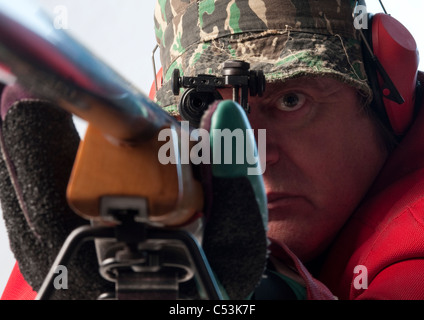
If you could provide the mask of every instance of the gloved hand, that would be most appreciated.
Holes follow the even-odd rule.
[[[244,150],[256,151],[256,145],[253,135],[248,135],[248,129],[251,129],[244,110],[236,103],[232,101],[223,101],[214,103],[203,116],[200,127],[209,131],[211,144],[211,165],[204,164],[203,181],[206,196],[205,225],[203,244],[203,248],[210,264],[218,280],[228,297],[232,299],[245,299],[249,297],[262,280],[266,268],[268,251],[266,234],[267,224],[267,209],[266,198],[260,169],[260,163],[256,164],[257,175],[249,174],[248,168],[255,170],[252,166],[247,163]],[[224,140],[231,139],[228,134],[232,135],[236,129],[243,135],[242,145],[236,146],[233,140],[232,148],[224,147]],[[236,164],[237,151],[241,151],[243,160],[240,164]],[[229,151],[231,155],[231,164],[225,164],[225,158]],[[220,142],[223,131],[227,130],[227,136]],[[243,144],[249,144],[250,148]]]
[[[18,263],[22,275],[35,291],[39,289],[65,239],[72,230],[88,222],[72,212],[68,206],[66,199],[66,189],[75,156],[80,140],[70,114],[51,104],[31,96],[17,85],[4,88],[1,103],[1,128],[0,137],[2,156],[0,162],[0,197],[3,214],[10,242],[11,249]],[[56,290],[52,299],[96,299],[99,294],[110,289],[109,284],[100,277],[93,243],[89,242],[83,245],[67,267],[68,287],[73,289]]]

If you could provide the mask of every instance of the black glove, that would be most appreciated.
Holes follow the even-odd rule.
[[[267,216],[266,197],[261,175],[248,174],[248,165],[245,158],[244,164],[236,164],[236,147],[232,151],[225,148],[221,154],[221,164],[213,163],[209,166],[204,164],[204,187],[207,201],[205,226],[203,244],[204,251],[213,270],[229,298],[234,299],[248,299],[262,280],[267,262],[267,240],[266,236]],[[231,101],[215,102],[203,116],[201,127],[209,131],[212,136],[211,151],[213,160],[214,145],[219,137],[213,135],[215,130],[229,129],[232,133],[235,129],[241,129],[244,135],[244,142],[252,145],[251,151],[257,147],[253,137],[246,139],[247,129],[251,128],[243,109],[237,104]],[[232,152],[232,164],[224,164],[225,152]]]
[[[2,156],[0,162],[0,199],[11,248],[24,278],[36,292],[39,289],[65,239],[71,231],[88,222],[71,211],[66,200],[66,189],[80,139],[70,114],[47,102],[29,97],[17,85],[5,88],[2,98],[1,145]],[[67,267],[68,289],[56,290],[52,299],[96,299],[99,294],[110,289],[110,284],[100,277],[93,242],[84,243]]]

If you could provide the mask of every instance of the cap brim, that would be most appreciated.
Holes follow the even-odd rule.
[[[164,86],[157,95],[157,101],[172,114],[178,114],[177,104],[178,98],[174,96],[169,83],[174,69],[178,68],[182,76],[195,76],[201,74],[209,74],[221,76],[223,63],[228,60],[243,60],[249,63],[252,70],[263,70],[267,82],[283,81],[304,76],[311,76],[332,77],[338,80],[356,88],[371,100],[372,92],[368,84],[362,56],[360,42],[354,39],[346,39],[337,35],[324,35],[293,31],[281,32],[269,30],[261,33],[248,33],[219,38],[209,42],[200,43],[187,48],[183,54],[173,61],[164,77]]]

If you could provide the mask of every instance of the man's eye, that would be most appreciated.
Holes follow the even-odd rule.
[[[283,95],[283,96],[279,101],[278,109],[283,110],[281,111],[286,111],[290,112],[291,111],[295,111],[299,109],[305,104],[306,100],[306,98],[304,94],[291,92],[293,93],[288,93]]]

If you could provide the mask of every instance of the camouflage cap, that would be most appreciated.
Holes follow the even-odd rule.
[[[170,82],[173,70],[178,67],[181,75],[190,76],[201,74],[212,74],[220,76],[223,62],[230,59],[244,60],[250,63],[251,69],[263,69],[267,81],[281,81],[306,75],[334,77],[357,88],[371,98],[372,94],[368,84],[362,56],[360,39],[358,32],[354,27],[352,13],[356,1],[349,0],[173,0],[158,0],[154,16],[156,36],[160,48],[164,79],[163,87],[156,93],[156,101],[169,112],[175,116],[178,112],[178,98],[173,95]]]

